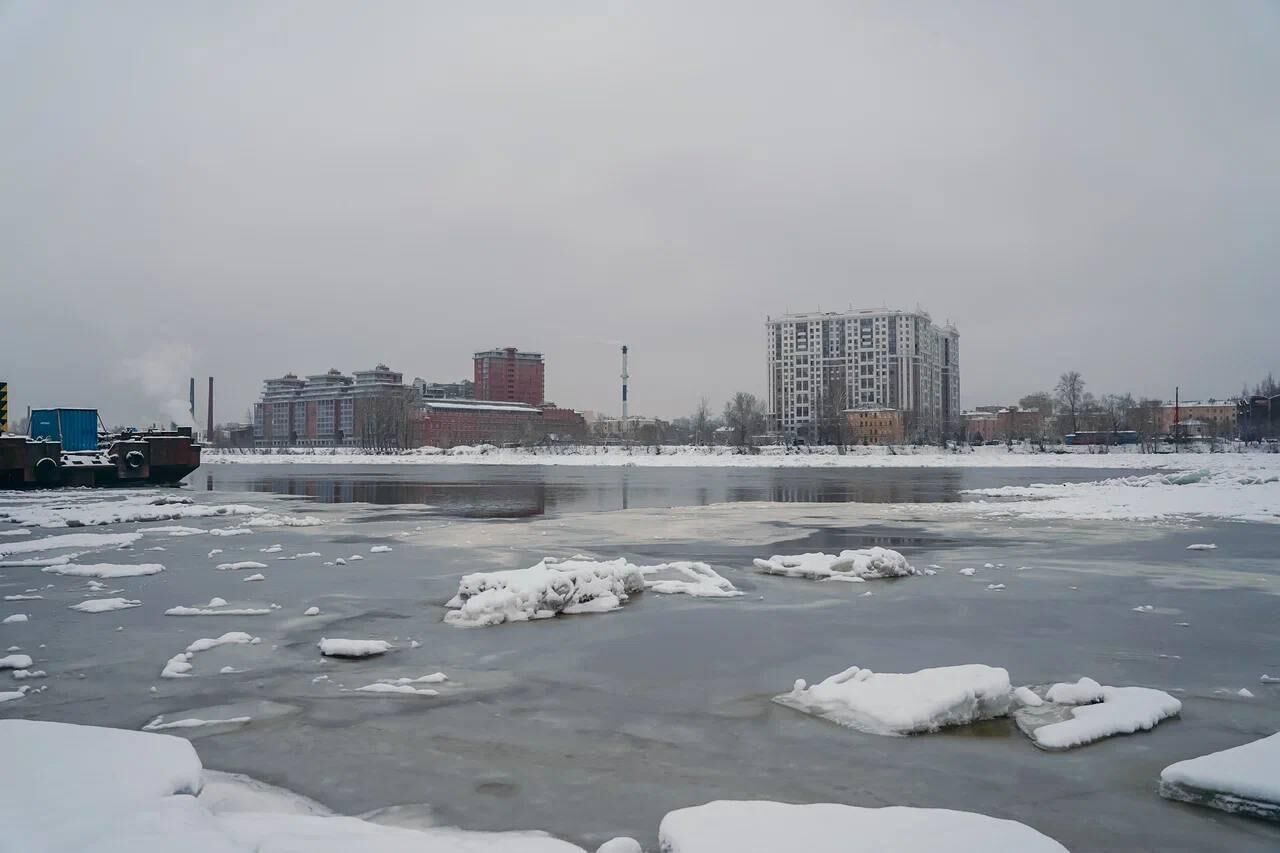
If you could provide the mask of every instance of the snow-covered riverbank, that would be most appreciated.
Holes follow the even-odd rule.
[[[520,449],[478,445],[443,449],[431,447],[386,454],[372,453],[356,448],[290,448],[272,452],[241,452],[205,449],[203,464],[485,465],[612,466],[661,467],[902,467],[1012,467],[1141,469],[1158,468],[1183,469],[1220,457],[1271,457],[1280,465],[1280,455],[1257,452],[1211,454],[1198,452],[1145,454],[1132,447],[1115,447],[1104,453],[1095,448],[1060,448],[1046,452],[1023,446],[987,446],[954,451],[931,446],[851,447],[841,452],[835,447],[790,448],[773,445],[754,449],[758,452],[746,453],[730,447],[656,446],[617,447],[577,446]]]

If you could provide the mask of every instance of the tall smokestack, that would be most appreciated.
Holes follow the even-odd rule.
[[[194,418],[195,406],[195,377],[190,377],[189,394],[189,413],[192,426],[195,422]]]
[[[211,375],[208,379],[208,395],[207,418],[207,425],[206,442],[212,443],[214,430],[214,379]]]
[[[628,412],[628,381],[629,377],[628,368],[628,346],[624,344],[621,348],[622,358],[622,371],[621,375],[622,383],[622,426],[624,433],[628,428],[628,424],[627,420]]]

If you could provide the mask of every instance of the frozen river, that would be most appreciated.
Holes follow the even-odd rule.
[[[75,562],[163,563],[160,574],[102,581],[142,606],[96,615],[66,609],[86,596],[86,581],[27,566],[0,566],[0,593],[44,596],[4,604],[0,614],[28,612],[29,622],[0,626],[2,646],[19,645],[49,672],[46,691],[0,705],[0,715],[137,728],[158,716],[252,721],[190,730],[207,767],[244,773],[295,790],[349,815],[398,807],[383,815],[483,829],[543,829],[590,848],[613,835],[632,835],[654,850],[658,823],[669,810],[721,798],[923,806],[974,811],[1027,823],[1074,850],[1145,849],[1276,850],[1280,827],[1162,800],[1154,792],[1160,770],[1172,762],[1267,735],[1280,728],[1280,685],[1259,684],[1260,673],[1280,674],[1275,525],[1212,520],[1161,522],[1042,520],[973,513],[961,489],[1102,479],[1110,472],[984,468],[919,470],[418,468],[237,465],[199,470],[183,493],[202,505],[244,504],[323,522],[311,527],[254,527],[247,535],[209,535],[242,520],[225,516],[94,526],[92,533],[143,532],[127,551],[100,551]],[[797,677],[815,681],[854,664],[889,673],[967,662],[1006,667],[1018,685],[1093,677],[1104,684],[1156,686],[1183,699],[1183,715],[1147,732],[1061,753],[1040,752],[1005,719],[904,739],[862,734],[772,703]],[[529,566],[543,557],[578,554],[648,563],[684,559],[705,560],[746,594],[726,601],[640,594],[616,612],[470,630],[441,622],[463,573]],[[826,584],[759,574],[752,557],[878,545],[897,548],[918,566],[942,566],[937,575],[855,584]],[[161,679],[162,666],[194,640],[233,631],[261,637],[260,644],[223,646],[195,655],[191,679]],[[396,651],[365,661],[325,661],[315,647],[323,636],[390,640]],[[349,692],[383,677],[414,677],[446,672],[439,696],[380,696]],[[262,615],[173,617],[163,611],[216,598]],[[249,571],[217,571],[215,564],[250,560],[265,563],[263,582],[245,583]],[[0,495],[6,509],[41,497]],[[73,532],[38,528],[17,541]],[[206,533],[146,532],[176,524]],[[1185,550],[1203,541],[1218,544],[1212,553]]]

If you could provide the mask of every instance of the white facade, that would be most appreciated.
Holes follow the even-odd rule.
[[[767,319],[768,411],[771,428],[788,439],[815,442],[834,441],[845,409],[872,406],[896,409],[906,413],[907,438],[935,438],[953,433],[959,422],[959,334],[953,325],[936,326],[927,313],[892,310],[860,310],[840,313],[789,314]]]

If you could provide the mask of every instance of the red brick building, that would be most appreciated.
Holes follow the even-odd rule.
[[[517,403],[524,403],[531,406],[540,406],[545,400],[545,368],[542,353],[522,352],[513,347],[474,353],[474,398],[478,400]]]
[[[493,444],[497,445],[512,444],[532,445],[553,437],[558,440],[580,439],[586,432],[585,420],[578,412],[554,407],[538,407],[517,403],[452,399],[453,400],[425,400],[416,416],[416,444],[446,448],[462,445]]]

